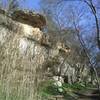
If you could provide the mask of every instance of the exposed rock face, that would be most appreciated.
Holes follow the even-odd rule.
[[[44,37],[44,35],[42,31],[40,31],[40,27],[43,27],[45,24],[46,23],[42,21],[42,15],[33,14],[31,15],[28,13],[21,12],[17,12],[15,16],[15,13],[15,11],[11,17],[7,16],[9,15],[5,16],[4,13],[0,14],[0,52],[1,50],[0,55],[0,80],[2,80],[2,84],[6,90],[7,91],[3,90],[5,94],[8,93],[8,95],[14,95],[14,91],[18,92],[18,90],[21,94],[16,95],[26,95],[26,98],[24,99],[28,100],[30,98],[34,100],[37,100],[37,97],[36,99],[38,85],[42,79],[43,77],[43,66],[48,56],[48,49],[44,46],[42,45],[42,41]],[[26,21],[22,18],[25,17],[26,19]],[[17,16],[18,20],[14,17]],[[46,45],[46,40],[45,43]],[[8,87],[10,88],[7,88]]]
[[[43,34],[40,30],[39,28],[34,28],[31,26],[25,24],[21,24],[23,33],[25,33],[22,35],[28,38],[32,39],[38,42],[40,42],[42,40]]]
[[[0,69],[0,79],[5,86],[5,88],[9,87],[7,94],[8,93],[10,96],[10,93],[15,93],[12,91],[19,91],[25,95],[29,94],[28,99],[26,96],[26,100],[28,100],[30,97],[34,99],[32,100],[38,100],[34,98],[37,92],[38,85],[43,78],[43,74],[45,71],[45,65],[50,57],[51,57],[55,56],[54,52],[51,52],[55,50],[57,56],[59,53],[59,49],[56,45],[55,49],[51,47],[49,40],[49,36],[48,36],[41,31],[40,28],[46,25],[46,23],[44,17],[41,15],[29,12],[20,11],[16,11],[11,14],[11,16],[7,15],[5,11],[2,10],[0,16],[1,21],[0,24],[0,67],[1,71]],[[23,92],[21,91],[25,91],[25,93]],[[4,91],[5,93],[7,92],[6,91]],[[61,50],[61,45],[60,48]]]
[[[47,62],[52,58],[59,56],[58,58],[61,59],[57,62],[56,66],[57,66],[57,71],[61,70],[60,69],[59,67],[64,59],[65,58],[61,55],[59,54],[63,52],[64,56],[68,56],[66,55],[70,52],[70,48],[67,48],[63,43],[59,43],[62,41],[58,41],[54,44],[55,46],[54,48],[49,41],[49,36],[43,33],[40,29],[46,25],[46,23],[44,18],[42,15],[27,11],[27,12],[19,10],[20,11],[14,11],[10,16],[8,15],[5,16],[6,12],[2,10],[1,9],[0,20],[1,18],[0,27],[0,72],[0,80],[2,80],[2,84],[4,84],[5,88],[9,87],[9,88],[6,92],[7,92],[9,96],[14,91],[20,91],[21,95],[27,96],[26,100],[29,100],[30,97],[34,99],[32,100],[39,100],[34,96],[36,95],[38,86],[41,81],[42,79],[43,81],[43,75],[45,72],[45,67],[47,67],[46,70],[48,67]],[[69,78],[75,75],[75,68],[68,67],[65,63],[65,65],[61,65],[63,66],[69,69],[68,70],[66,73],[66,77],[67,75],[70,80],[72,78]],[[53,68],[54,65],[55,67],[55,60],[53,59],[51,66]],[[61,74],[62,76],[64,72],[64,71],[62,69]],[[56,72],[56,67],[55,69]]]

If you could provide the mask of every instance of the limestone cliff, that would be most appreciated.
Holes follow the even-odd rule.
[[[2,80],[2,83],[5,87],[4,92],[9,94],[8,95],[15,93],[14,92],[14,91],[22,93],[21,95],[23,95],[23,91],[25,91],[24,94],[25,95],[29,94],[27,99],[27,96],[26,99],[27,100],[31,97],[35,100],[35,96],[37,89],[38,84],[39,82],[42,78],[42,67],[46,60],[48,56],[48,50],[44,47],[46,46],[42,46],[42,41],[44,37],[43,32],[39,30],[42,27],[46,24],[43,16],[38,14],[32,14],[30,15],[28,11],[27,13],[24,11],[16,11],[11,14],[12,15],[7,15],[5,11],[1,10],[2,11],[0,15],[0,56],[0,80]],[[8,86],[9,88],[9,89],[7,88]],[[5,90],[6,88],[6,92]]]
[[[48,35],[42,32],[41,29],[42,28],[46,25],[46,21],[44,17],[42,15],[28,11],[23,11],[19,10],[15,11],[10,14],[8,14],[3,10],[1,8],[0,13],[0,80],[2,80],[2,84],[5,86],[6,90],[8,86],[9,88],[9,90],[3,91],[8,93],[8,95],[14,91],[20,91],[21,94],[28,95],[26,99],[27,100],[29,100],[30,97],[34,99],[32,100],[38,100],[33,96],[37,95],[36,93],[38,85],[40,82],[40,81],[44,79],[45,70],[48,71],[50,67],[51,68],[50,71],[52,68],[56,68],[52,70],[58,71],[57,70],[59,71],[60,68],[64,66],[64,68],[67,67],[69,68],[66,74],[68,77],[69,78],[75,75],[75,68],[72,67],[67,64],[68,63],[61,64],[65,58],[63,57],[67,56],[70,51],[70,48],[66,48],[65,44],[60,41],[61,40],[56,41],[52,47],[52,43],[50,41],[49,35]],[[58,58],[59,56],[59,61],[56,65],[56,67],[53,67],[55,63],[54,61],[54,63],[50,60],[53,59]],[[63,72],[60,73],[65,73],[62,69]],[[75,81],[75,77],[73,80]],[[26,90],[25,91],[25,92],[22,91]]]

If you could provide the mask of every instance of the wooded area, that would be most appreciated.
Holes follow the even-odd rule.
[[[38,11],[33,10],[35,9],[24,8],[24,3],[28,0],[0,0],[0,31],[1,29],[0,36],[0,65],[1,69],[0,74],[0,87],[2,91],[0,91],[0,98],[3,100],[100,100],[100,1],[98,0],[39,0],[39,6]],[[31,2],[36,2],[33,0],[31,0]],[[23,8],[22,6],[23,3]]]

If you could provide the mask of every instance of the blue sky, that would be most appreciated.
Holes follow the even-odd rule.
[[[21,7],[22,7],[35,10],[39,10],[39,4],[40,0],[25,0],[25,1],[21,3]]]
[[[18,0],[21,8],[29,9],[32,10],[32,9],[38,11],[40,6],[39,5],[40,0]],[[8,0],[0,0],[1,1],[2,1],[4,8],[6,5]]]

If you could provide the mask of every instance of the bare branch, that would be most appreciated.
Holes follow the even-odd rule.
[[[88,0],[90,1],[90,4],[87,0],[83,0],[90,8],[91,9],[94,16],[95,17],[96,27],[97,40],[97,43],[100,50],[100,36],[99,27],[99,23],[97,15],[95,6],[93,4],[92,0]]]

